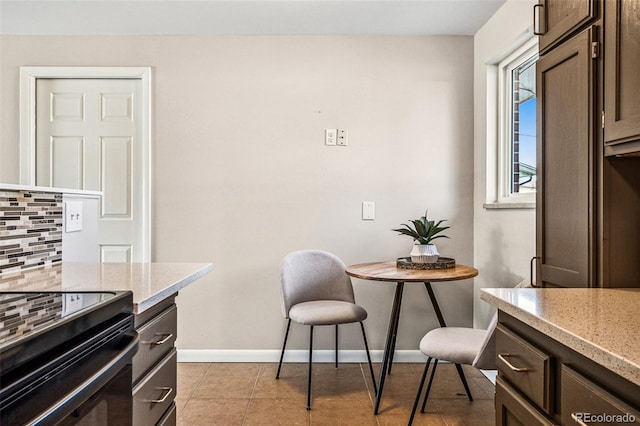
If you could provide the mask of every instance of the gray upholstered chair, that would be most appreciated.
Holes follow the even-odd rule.
[[[303,250],[288,254],[283,261],[281,271],[282,311],[287,323],[283,346],[276,376],[279,379],[291,321],[310,326],[309,355],[307,396],[307,410],[311,409],[311,394],[313,331],[315,326],[335,325],[335,366],[338,367],[338,325],[358,322],[362,331],[363,339],[374,389],[377,394],[376,385],[363,323],[367,316],[366,310],[355,303],[353,288],[350,278],[345,272],[345,265],[339,258],[330,253],[317,250]]]
[[[428,370],[432,360],[434,361],[420,412],[424,413],[427,401],[433,381],[438,361],[443,361],[455,363],[457,368],[461,369],[460,364],[471,365],[477,368],[491,370],[496,369],[495,358],[495,331],[497,323],[497,311],[487,330],[459,327],[442,327],[429,331],[422,339],[420,343],[420,351],[428,357],[421,379],[412,410],[411,416],[408,425],[412,424],[423,388]],[[459,374],[469,400],[473,400],[469,387],[463,374]]]
[[[487,330],[461,327],[442,327],[429,331],[422,339],[420,343],[420,351],[428,357],[420,382],[408,424],[412,424],[423,388],[428,370],[432,360],[434,361],[420,412],[424,413],[427,401],[433,381],[438,361],[450,362],[455,364],[469,400],[473,400],[469,387],[464,376],[461,371],[461,364],[470,365],[479,369],[496,370],[495,332],[498,320],[497,311],[492,318]],[[521,281],[515,288],[531,287],[528,281]]]

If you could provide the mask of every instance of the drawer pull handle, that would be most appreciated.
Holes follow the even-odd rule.
[[[571,413],[571,418],[577,423],[581,426],[588,426],[575,414],[577,413]]]
[[[507,353],[503,353],[505,354],[499,354],[497,355],[499,359],[505,363],[512,371],[519,372],[525,372],[529,371],[529,369],[525,367],[517,367],[510,363],[506,358],[513,355]]]
[[[533,272],[534,266],[534,262],[541,259],[541,257],[537,256],[535,256],[531,258],[530,263],[530,285],[535,288],[539,286],[534,283],[534,277],[533,279],[534,274]],[[536,279],[537,277],[538,273],[536,271]]]
[[[173,333],[166,334],[162,333],[158,333],[157,335],[164,336],[161,340],[153,342],[144,342],[151,345],[152,346],[158,346],[163,344],[170,340],[173,336]]]
[[[164,403],[172,393],[173,392],[173,388],[169,387],[164,387],[160,388],[156,388],[162,390],[163,392],[167,392],[159,399],[151,400],[147,400],[146,402],[155,404],[158,403]]]
[[[537,4],[533,6],[533,34],[536,35],[544,35],[546,31],[542,30],[540,24],[541,20],[540,11],[543,7],[543,5],[541,4]]]

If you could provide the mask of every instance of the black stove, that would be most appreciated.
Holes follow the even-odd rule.
[[[34,292],[30,293],[0,293],[0,349],[18,344],[21,340],[28,339],[40,333],[46,332],[48,328],[56,327],[63,318],[67,318],[74,314],[78,315],[96,305],[114,298],[116,293],[111,292],[65,293]]]
[[[1,292],[0,297],[0,424],[75,424],[74,419],[81,419],[93,406],[92,400],[117,400],[123,396],[130,401],[130,365],[128,376],[119,380],[126,384],[120,385],[119,395],[100,398],[102,390],[113,379],[128,374],[123,367],[130,363],[137,349],[137,337],[133,325],[133,305],[131,292]]]

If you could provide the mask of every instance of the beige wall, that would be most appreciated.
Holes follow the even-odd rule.
[[[474,326],[479,327],[486,327],[495,310],[479,298],[481,287],[512,287],[522,279],[529,277],[529,259],[535,255],[535,209],[484,209],[483,204],[495,200],[487,200],[487,173],[493,173],[493,167],[487,168],[487,145],[497,143],[494,136],[487,137],[487,123],[492,120],[493,112],[487,108],[488,97],[495,96],[491,90],[487,91],[487,80],[493,78],[487,73],[488,66],[495,64],[506,56],[526,38],[532,22],[532,10],[535,0],[508,0],[484,26],[474,35],[474,220],[474,264],[481,272],[474,282],[475,291],[474,302]],[[490,159],[490,163],[496,160]]]
[[[279,349],[284,329],[279,300],[279,263],[286,252],[313,247],[333,251],[348,264],[407,256],[412,241],[389,230],[410,219],[420,216],[428,206],[431,217],[449,219],[451,240],[440,240],[440,252],[467,264],[473,264],[473,39],[469,37],[357,37],[311,36],[185,37],[51,37],[5,36],[1,38],[0,180],[15,183],[18,179],[18,65],[77,66],[152,66],[153,261],[214,262],[214,272],[185,290],[179,296],[180,349]],[[398,349],[416,349],[421,335],[437,324],[422,286],[408,285],[404,300]],[[382,349],[394,286],[354,280],[357,300],[369,311],[368,332],[372,349]],[[473,288],[471,280],[435,288],[450,325],[472,325]],[[348,128],[349,147],[325,147],[324,128]],[[342,332],[344,348],[361,349],[361,342],[357,327]],[[376,201],[376,221],[361,221],[361,201]],[[306,348],[307,332],[296,327],[290,341],[291,348]],[[332,332],[328,329],[317,332],[317,349],[331,348]]]

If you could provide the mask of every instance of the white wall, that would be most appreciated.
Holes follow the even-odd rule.
[[[535,0],[508,0],[484,26],[474,35],[474,265],[481,273],[474,279],[474,326],[483,328],[487,326],[494,309],[480,299],[480,288],[489,287],[511,287],[529,276],[529,259],[535,255],[535,209],[484,209],[483,204],[494,201],[487,198],[487,194],[496,191],[487,191],[487,173],[493,173],[493,167],[486,168],[488,163],[495,165],[495,158],[486,157],[489,145],[497,143],[494,135],[487,136],[487,128],[493,126],[493,111],[486,104],[495,104],[494,92],[490,88],[495,78],[488,69],[506,56],[526,38],[532,22],[532,10]]]
[[[334,252],[348,264],[391,259],[409,254],[411,240],[394,234],[391,229],[429,209],[430,217],[449,219],[451,240],[440,240],[440,252],[466,264],[473,264],[473,41],[471,37],[248,36],[84,37],[3,36],[0,66],[0,181],[18,182],[18,65],[78,66],[152,66],[153,261],[214,262],[214,272],[179,294],[179,347],[183,349],[279,349],[284,329],[279,300],[279,264],[286,252],[313,247]],[[438,324],[421,285],[407,285],[403,307],[398,349],[416,349],[421,335]],[[370,313],[366,324],[372,349],[382,349],[394,285],[354,280],[356,298]],[[435,285],[445,315],[450,325],[472,325],[473,283],[468,281]],[[348,147],[325,147],[324,128],[348,128]],[[357,326],[341,333],[343,348],[362,348]],[[361,221],[361,201],[376,201],[376,221]],[[307,332],[294,327],[290,341],[291,348],[306,348]],[[332,330],[318,331],[316,348],[332,348]]]

